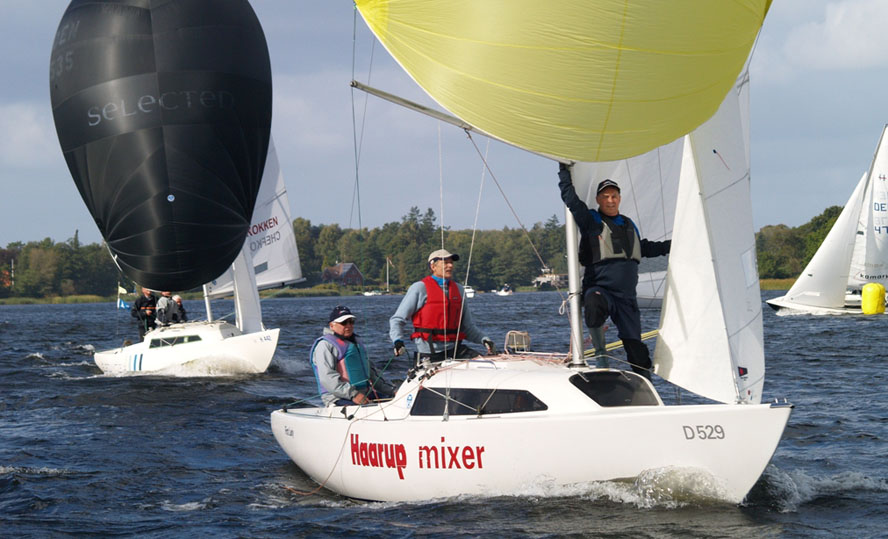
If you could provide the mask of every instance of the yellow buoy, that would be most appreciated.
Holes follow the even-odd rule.
[[[885,295],[886,291],[885,286],[880,283],[867,283],[862,289],[861,306],[863,314],[879,314],[885,312]]]

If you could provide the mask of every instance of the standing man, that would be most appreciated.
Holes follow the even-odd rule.
[[[620,188],[614,180],[606,179],[599,183],[596,192],[597,210],[590,210],[577,195],[573,184],[570,170],[563,162],[559,168],[559,184],[562,200],[571,212],[581,233],[579,252],[579,261],[585,268],[582,284],[585,321],[597,353],[604,350],[604,323],[608,317],[615,323],[633,371],[650,378],[651,359],[648,348],[641,340],[640,314],[637,301],[638,266],[642,257],[653,257],[669,254],[671,241],[654,242],[642,239],[636,226],[629,218],[619,213],[621,198]]]
[[[146,332],[155,328],[156,299],[148,288],[143,287],[141,296],[135,300],[131,309],[131,315],[138,320],[139,339],[142,340]]]
[[[448,358],[465,359],[480,356],[478,352],[461,343],[466,340],[482,344],[486,347],[488,354],[496,354],[495,343],[477,328],[465,303],[465,293],[462,286],[452,280],[453,264],[460,257],[444,249],[438,249],[428,256],[430,275],[411,285],[395,313],[390,320],[390,333],[396,357],[405,351],[405,342],[408,336],[413,340],[417,353],[417,360],[428,359],[433,362],[439,362]],[[407,332],[408,322],[413,326],[412,334]]]
[[[354,332],[356,318],[346,306],[337,306],[331,311],[328,327],[324,328],[323,335],[315,341],[310,354],[310,359],[322,400],[326,406],[336,406],[369,403],[371,399],[391,398],[394,393],[394,387],[383,379],[369,360],[367,351]]]

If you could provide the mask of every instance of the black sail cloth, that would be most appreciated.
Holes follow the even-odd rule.
[[[50,94],[55,123],[64,156],[79,191],[122,271],[140,285],[159,290],[186,290],[216,278],[231,264],[244,243],[264,168],[270,133],[272,102],[271,68],[266,41],[259,21],[247,0],[73,0],[64,14],[55,38],[50,66]]]

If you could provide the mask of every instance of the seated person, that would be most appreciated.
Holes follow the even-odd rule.
[[[337,306],[331,311],[328,327],[324,328],[323,336],[316,340],[311,351],[310,358],[322,400],[326,406],[337,406],[368,403],[372,400],[390,398],[394,395],[394,387],[383,379],[369,360],[366,349],[359,341],[354,331],[356,318],[347,307]]]

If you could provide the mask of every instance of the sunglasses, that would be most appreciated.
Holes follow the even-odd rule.
[[[342,322],[337,322],[341,325],[354,325],[355,323],[355,319],[351,318],[352,319],[348,319]]]

